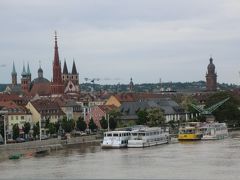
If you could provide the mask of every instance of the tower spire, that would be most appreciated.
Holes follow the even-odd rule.
[[[51,90],[52,94],[63,94],[64,90],[63,81],[62,81],[61,64],[59,58],[58,48],[57,41],[57,33],[55,30],[55,42],[54,53],[53,70],[53,78],[51,86]]]
[[[26,75],[26,72],[25,63],[23,63],[23,70],[21,75],[24,76]]]
[[[27,74],[30,75],[31,75],[30,68],[29,69],[29,64],[28,62],[27,69]]]
[[[58,50],[57,39],[57,33],[55,30],[55,41],[54,54],[54,64],[56,65],[60,65],[59,56]]]
[[[75,60],[73,59],[72,74],[77,74],[76,65],[75,64]]]
[[[63,74],[68,74],[68,70],[65,58],[64,60],[64,65],[63,70]]]
[[[17,75],[15,67],[15,64],[13,60],[13,62],[12,75]]]
[[[15,67],[15,64],[13,60],[13,67],[11,75],[12,75],[12,86],[18,85],[17,84],[17,75]]]

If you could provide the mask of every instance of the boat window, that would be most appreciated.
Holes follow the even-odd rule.
[[[106,135],[109,137],[111,137],[113,135],[110,133]]]
[[[139,134],[135,133],[132,133],[132,136],[137,136]]]
[[[119,135],[116,133],[114,133],[113,136],[116,137]]]

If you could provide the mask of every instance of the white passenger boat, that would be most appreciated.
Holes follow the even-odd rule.
[[[201,128],[201,130],[203,134],[202,140],[214,140],[223,139],[228,136],[228,131],[227,127],[225,123],[211,122],[213,123],[208,123],[204,124]]]
[[[147,128],[136,130],[131,131],[131,136],[129,140],[128,141],[128,145],[126,145],[130,148],[146,147],[163,144],[169,143],[170,139],[170,137],[168,132],[162,128],[156,127],[152,128]]]
[[[127,147],[127,144],[130,137],[130,132],[128,131],[108,131],[110,132],[105,132],[104,135],[103,143],[101,145],[102,148],[122,148]]]

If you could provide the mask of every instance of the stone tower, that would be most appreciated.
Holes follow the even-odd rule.
[[[134,88],[134,84],[132,80],[132,77],[130,80],[129,87],[129,91],[132,92],[133,92]]]
[[[209,60],[210,62],[207,68],[206,79],[206,90],[209,91],[217,91],[217,75],[215,71],[215,64],[214,66],[212,56]]]
[[[54,94],[63,94],[64,92],[64,87],[62,79],[61,67],[61,63],[60,63],[58,50],[57,39],[57,34],[55,30],[55,44],[54,53],[53,70],[53,78],[51,84],[51,93]]]
[[[68,70],[66,62],[66,60],[64,60],[64,65],[63,69],[62,78],[64,85],[65,86],[66,86],[68,81],[70,77],[69,76]]]
[[[16,86],[17,84],[17,72],[16,71],[14,62],[13,61],[13,66],[11,75],[12,77],[12,86]]]
[[[22,78],[21,79],[21,88],[23,92],[28,92],[29,90],[30,85],[31,81],[31,75],[29,67],[29,63],[28,65],[27,72],[25,68],[25,63],[23,66],[23,70],[21,74]]]
[[[76,68],[75,62],[73,59],[72,73],[72,83],[73,81],[74,85],[78,85],[79,87],[79,75]]]

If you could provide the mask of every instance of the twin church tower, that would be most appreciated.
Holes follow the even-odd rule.
[[[57,35],[55,31],[55,40],[54,53],[53,68],[52,66],[53,73],[52,80],[51,82],[47,80],[47,79],[43,77],[43,71],[40,65],[38,72],[38,77],[32,81],[31,80],[31,74],[29,66],[29,63],[27,66],[27,71],[24,64],[23,66],[23,70],[21,74],[21,84],[17,84],[17,73],[15,68],[15,64],[13,62],[13,67],[11,75],[12,75],[12,83],[11,88],[10,86],[11,91],[16,91],[17,88],[21,93],[29,95],[51,95],[74,94],[79,94],[80,92],[79,81],[79,75],[77,71],[76,65],[74,59],[73,61],[72,70],[73,71],[69,72],[67,67],[66,60],[64,60],[64,64],[62,72],[61,63],[59,57],[57,39]]]

